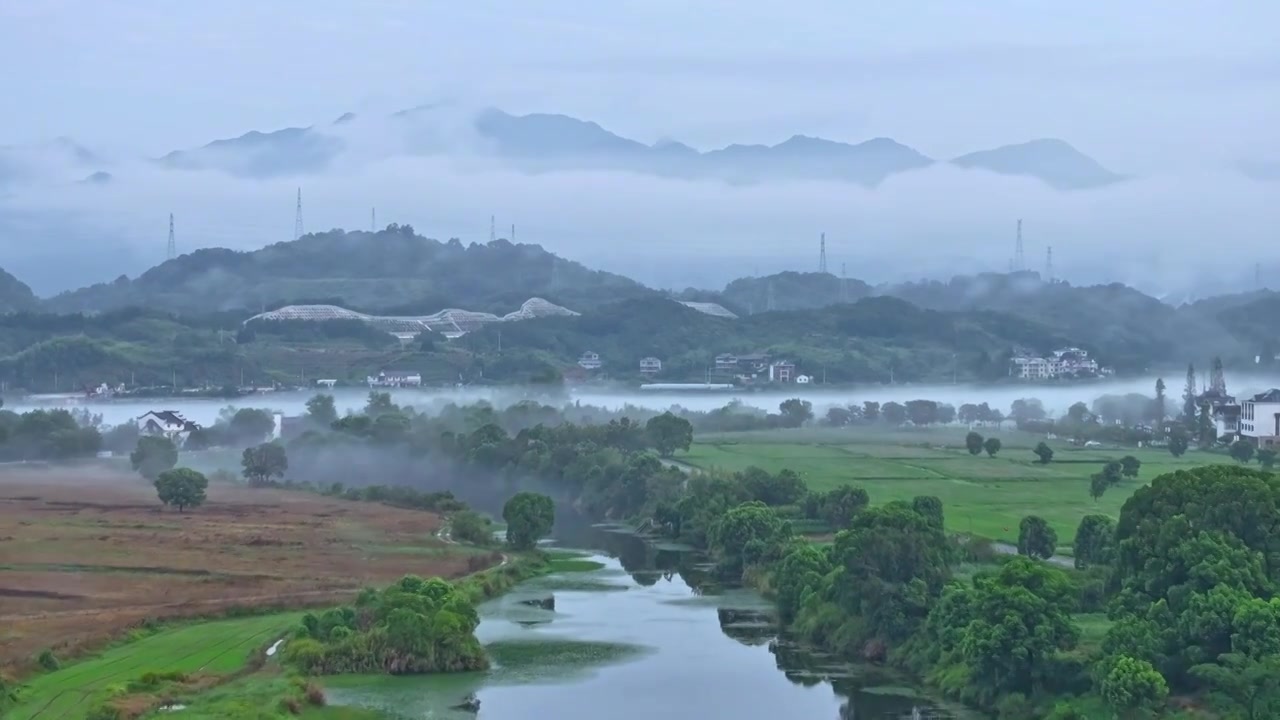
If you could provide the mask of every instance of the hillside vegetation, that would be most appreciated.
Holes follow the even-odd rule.
[[[593,270],[558,257],[537,246],[499,240],[488,244],[465,245],[456,239],[442,242],[418,236],[410,226],[392,225],[377,233],[330,231],[244,253],[220,248],[198,250],[154,267],[135,279],[123,278],[56,296],[45,303],[45,309],[55,312],[103,311],[133,306],[163,308],[182,313],[205,313],[223,310],[257,310],[285,304],[325,302],[373,312],[425,314],[449,307],[506,314],[534,295],[573,309],[591,304],[653,293],[629,278]]]

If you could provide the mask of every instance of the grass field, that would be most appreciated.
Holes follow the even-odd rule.
[[[676,459],[700,469],[719,468],[736,471],[755,465],[774,473],[787,467],[801,474],[813,491],[825,491],[847,483],[865,488],[873,504],[910,499],[918,495],[935,495],[942,500],[949,530],[1016,543],[1019,521],[1028,514],[1043,515],[1058,532],[1059,546],[1069,546],[1081,517],[1096,512],[1116,516],[1125,500],[1142,484],[1160,474],[1210,463],[1232,462],[1223,455],[1192,451],[1177,459],[1163,449],[1115,448],[1079,448],[1062,441],[1048,441],[1055,451],[1053,462],[1041,466],[1030,449],[1044,437],[1027,433],[978,429],[986,436],[1000,437],[1004,447],[995,458],[969,455],[963,445],[966,428],[895,430],[851,428],[699,435],[690,451]],[[1124,481],[1095,503],[1089,495],[1090,478],[1108,460],[1116,460],[1131,454],[1143,462],[1138,479]]]
[[[183,514],[160,507],[153,488],[138,476],[91,468],[0,471],[0,667],[20,676],[32,670],[35,656],[47,647],[64,660],[100,645],[145,620],[218,615],[230,609],[330,605],[346,600],[363,586],[387,584],[406,574],[456,577],[477,569],[474,550],[444,543],[434,535],[442,520],[430,513],[288,491],[212,484],[207,504]]]
[[[253,654],[282,636],[299,621],[301,613],[287,613],[203,623],[159,632],[154,635],[110,649],[96,657],[35,678],[19,690],[20,703],[5,716],[7,720],[78,720],[103,703],[112,693],[149,672],[180,672],[192,675],[226,676],[244,668]]]

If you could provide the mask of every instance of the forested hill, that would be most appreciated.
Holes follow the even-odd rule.
[[[779,309],[813,309],[872,296],[888,296],[903,299],[921,308],[952,311],[992,311],[1044,324],[1100,352],[1103,361],[1122,370],[1136,370],[1162,363],[1174,364],[1217,354],[1243,364],[1265,350],[1269,338],[1280,337],[1264,328],[1265,322],[1253,316],[1274,293],[1257,292],[1207,299],[1193,304],[1176,307],[1121,283],[1078,287],[1065,282],[1045,282],[1036,272],[994,273],[955,277],[948,281],[930,281],[872,286],[855,279],[845,280],[830,274],[785,272],[770,276],[735,280],[722,293],[722,303],[739,313],[758,312],[770,306]]]
[[[709,316],[667,299],[635,299],[589,310],[579,317],[559,317],[486,328],[466,337],[465,344],[475,352],[495,357],[500,332],[503,364],[542,359],[569,363],[586,351],[599,353],[606,369],[614,376],[633,375],[639,358],[652,355],[663,360],[663,378],[700,381],[718,353],[745,353],[763,351],[795,361],[805,372],[819,374],[826,369],[828,382],[859,382],[994,379],[1007,375],[1009,351],[1012,347],[1050,348],[1079,342],[1049,326],[1003,314],[987,312],[945,312],[922,309],[895,298],[877,297],[819,309],[764,313],[733,319]],[[486,375],[506,375],[510,367],[486,371]]]
[[[0,313],[18,312],[31,310],[37,306],[38,300],[28,286],[0,267]]]
[[[205,248],[158,265],[134,279],[123,278],[62,294],[44,302],[44,309],[51,312],[97,312],[133,306],[192,313],[242,309],[251,310],[291,303],[324,302],[372,312],[430,313],[450,306],[479,311],[507,312],[534,295],[573,309],[653,294],[651,290],[623,276],[592,270],[543,250],[540,246],[499,241],[466,245],[457,240],[442,242],[415,235],[412,227],[392,225],[378,233],[333,231],[309,235],[249,252]]]

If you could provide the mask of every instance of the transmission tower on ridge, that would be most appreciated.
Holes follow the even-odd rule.
[[[1048,246],[1046,250],[1045,275],[1045,281],[1049,283],[1054,282],[1053,267],[1053,251],[1052,246]]]
[[[376,207],[371,209],[371,220],[370,231],[376,233],[377,229],[376,212]]]
[[[511,226],[510,237],[510,241],[515,244],[516,234],[516,227],[514,223]]]
[[[825,243],[825,233],[820,233],[820,246],[819,269],[819,273],[825,274],[828,272],[827,263],[827,259]]]
[[[176,258],[176,247],[175,234],[174,217],[172,213],[170,213],[166,255],[166,259],[169,260]]]
[[[841,304],[846,303],[848,299],[846,264],[842,261],[840,268],[841,272],[839,294],[839,300]]]
[[[495,217],[491,214],[490,232],[489,236],[490,244],[496,240],[496,232]]]
[[[769,280],[767,286],[767,290],[766,311],[775,311],[775,299],[774,284],[772,280]]]
[[[297,191],[294,236],[295,240],[301,238],[304,233],[304,229],[302,205],[302,196],[300,186]]]
[[[1014,262],[1014,271],[1022,271],[1026,269],[1024,255],[1024,251],[1022,233],[1022,219],[1017,220],[1016,242]]]

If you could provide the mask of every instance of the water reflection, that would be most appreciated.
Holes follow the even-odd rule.
[[[558,518],[557,542],[568,547],[590,548],[616,558],[630,577],[640,586],[653,587],[661,582],[685,585],[695,598],[702,597],[715,602],[720,632],[742,645],[750,647],[768,646],[777,668],[792,684],[808,688],[829,685],[841,701],[838,713],[840,720],[883,720],[890,718],[926,720],[958,717],[949,710],[939,706],[922,696],[897,674],[871,666],[853,665],[780,636],[774,607],[754,593],[723,586],[713,573],[713,565],[696,552],[660,548],[622,528],[595,526],[576,518]]]

